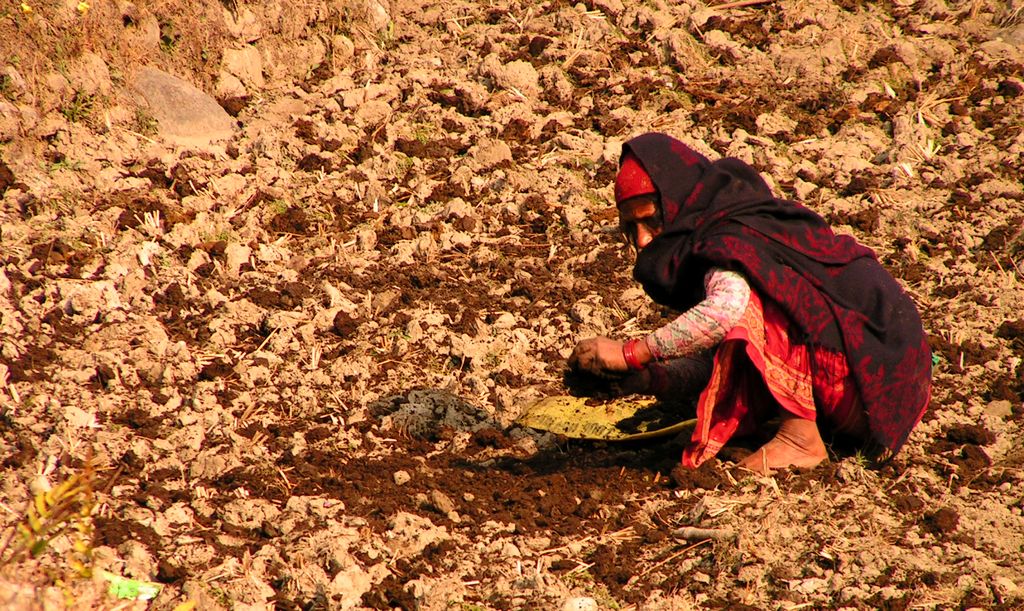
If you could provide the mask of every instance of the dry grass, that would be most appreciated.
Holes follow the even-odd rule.
[[[1020,0],[1007,0],[1005,6],[997,13],[996,22],[1000,27],[1010,27],[1024,23],[1024,1]]]

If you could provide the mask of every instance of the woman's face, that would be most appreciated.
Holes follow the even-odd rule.
[[[652,195],[645,195],[632,198],[623,202],[618,206],[620,230],[632,246],[639,251],[645,247],[662,231],[663,223],[661,208],[656,196]]]

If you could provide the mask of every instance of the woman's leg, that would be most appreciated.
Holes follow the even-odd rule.
[[[619,395],[638,394],[652,395],[661,400],[669,401],[696,397],[704,389],[710,378],[712,367],[712,359],[710,355],[702,357],[685,357],[652,363],[643,370],[630,374],[614,383],[614,393]]]
[[[740,462],[739,466],[758,472],[767,473],[773,470],[790,467],[797,468],[812,468],[827,460],[827,452],[816,421],[800,417],[785,410],[780,410],[781,424],[775,436],[763,446]]]
[[[818,417],[829,431],[863,439],[867,439],[868,431],[866,417],[844,355],[840,353],[819,348],[811,353],[812,381],[813,394]],[[776,436],[761,448],[741,462],[741,466],[761,472],[784,467],[812,468],[827,459],[827,453],[817,420],[810,420],[780,408],[781,424]]]
[[[696,397],[707,385],[710,379],[713,364],[711,354],[700,357],[684,357],[653,364],[649,368],[650,374],[649,393],[663,400],[669,400],[690,397]]]

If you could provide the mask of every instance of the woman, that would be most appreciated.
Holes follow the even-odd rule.
[[[692,469],[711,458],[732,436],[753,433],[778,416],[781,425],[773,438],[739,464],[762,473],[784,467],[812,468],[828,458],[820,430],[850,435],[879,445],[882,451],[897,452],[925,411],[930,395],[931,356],[917,309],[893,277],[882,268],[872,251],[848,236],[837,236],[819,215],[796,203],[775,198],[755,169],[731,157],[712,162],[666,134],[649,133],[626,142],[614,191],[622,230],[638,253],[633,275],[656,302],[684,312],[677,320],[643,338],[620,342],[601,337],[580,341],[569,358],[571,368],[600,375],[628,375],[635,391],[638,379],[646,392],[660,395],[701,390],[697,406],[697,425],[681,462]]]

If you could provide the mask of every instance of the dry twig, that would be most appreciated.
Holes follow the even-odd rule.
[[[694,549],[710,541],[712,539],[706,539],[688,546],[657,563],[648,568],[638,576],[643,577],[664,565],[674,560],[685,553]]]
[[[712,529],[693,527],[682,527],[677,529],[672,533],[674,537],[687,540],[703,540],[732,541],[736,539],[737,535],[734,531],[727,529]]]
[[[712,8],[723,10],[735,8],[739,8],[773,3],[776,0],[740,0],[736,1],[716,5],[712,5]]]

